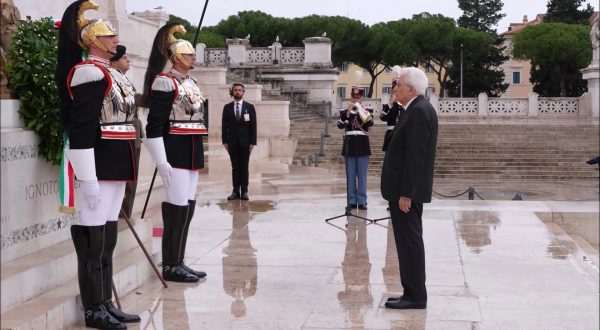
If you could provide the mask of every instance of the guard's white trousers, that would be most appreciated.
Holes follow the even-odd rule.
[[[188,200],[195,200],[195,196],[197,188],[198,178],[198,171],[174,168],[171,178],[171,185],[165,188],[166,202],[174,205],[183,206],[188,205]]]
[[[125,191],[126,182],[120,181],[99,181],[99,202],[94,210],[90,210],[82,195],[80,190],[76,190],[76,196],[80,211],[80,224],[84,226],[98,226],[106,224],[107,221],[117,221],[122,204]]]

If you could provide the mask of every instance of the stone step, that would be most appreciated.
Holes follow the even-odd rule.
[[[597,123],[565,126],[549,125],[450,124],[445,126],[441,120],[439,130],[436,169],[441,176],[466,178],[474,176],[486,177],[492,175],[499,178],[520,178],[524,177],[561,178],[568,176],[576,178],[593,178],[598,176],[596,169],[585,164],[588,159],[598,154],[598,127]],[[321,152],[321,135],[324,131],[324,121],[317,123],[306,123],[292,122],[291,135],[299,138],[294,161],[306,163],[309,156],[314,160],[315,154]],[[324,155],[319,157],[318,165],[326,168],[339,167],[343,162],[341,155],[343,131],[336,128],[334,119],[328,126],[330,137],[323,139]],[[369,165],[369,173],[376,176],[380,171],[384,157],[381,147],[387,128],[385,124],[377,122],[370,130],[371,149],[372,153]]]
[[[79,294],[76,266],[65,264],[68,257],[62,259],[61,267],[65,267],[64,273],[72,276],[61,283],[38,295],[3,312],[1,316],[1,329],[64,329],[77,324],[83,324],[83,313],[81,309],[81,300]],[[116,289],[120,296],[124,296],[155,275],[148,261],[139,247],[124,251],[113,259],[113,279]],[[138,231],[138,235],[146,237],[144,243],[156,264],[159,259],[159,255],[153,247],[149,222],[140,227],[143,231]],[[132,236],[128,228],[119,233],[119,241],[126,241],[125,236]],[[38,278],[27,280],[25,286],[36,286]],[[123,249],[118,245],[123,244],[118,243],[117,249]],[[41,273],[42,276],[47,274]]]
[[[72,241],[70,239],[43,250],[6,263],[2,265],[1,282],[1,310],[4,312],[68,281],[76,273],[77,258]],[[118,256],[131,250],[140,248],[138,244],[130,230],[122,219],[117,244],[114,254]],[[136,231],[142,240],[151,238],[152,229],[150,221],[138,220],[133,222]]]

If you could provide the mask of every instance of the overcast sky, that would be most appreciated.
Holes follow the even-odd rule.
[[[409,18],[414,14],[424,12],[439,14],[457,19],[462,13],[459,8],[457,0],[308,0],[296,1],[274,0],[211,0],[208,4],[203,26],[215,25],[220,21],[240,11],[258,10],[276,17],[301,17],[313,14],[332,16],[340,15],[359,20],[369,25],[405,18]],[[170,13],[184,18],[196,25],[200,18],[205,0],[126,0],[126,6],[128,13],[150,9],[161,6]],[[509,23],[521,22],[524,14],[531,20],[539,13],[546,13],[547,0],[503,0],[504,5],[503,12],[507,15],[496,27],[499,33],[506,31]],[[586,0],[585,4],[589,3],[598,11],[598,0]]]

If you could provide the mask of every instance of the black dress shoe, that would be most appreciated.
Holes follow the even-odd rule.
[[[247,200],[245,201],[249,200],[249,197],[247,193],[245,192],[243,193],[242,194],[240,198],[242,200]]]
[[[85,310],[85,321],[86,327],[101,329],[127,329],[127,326],[123,323],[114,318],[106,309],[104,305],[101,304]]]
[[[181,267],[177,265],[172,266],[163,266],[162,274],[165,281],[181,282],[190,283],[196,282],[200,281],[198,277],[186,271]]]
[[[111,300],[107,300],[104,304],[105,309],[117,320],[123,323],[133,323],[140,322],[141,318],[137,315],[133,314],[129,314],[122,311],[115,307]]]
[[[227,197],[227,200],[235,200],[240,199],[240,197],[237,193],[233,192],[232,194]]]
[[[403,299],[403,297],[391,297],[387,298],[386,302],[398,301]]]
[[[397,300],[391,301],[385,303],[385,307],[387,308],[394,309],[425,309],[426,307],[426,303],[419,303],[401,299]]]
[[[207,276],[207,273],[203,271],[197,271],[189,267],[182,262],[181,262],[180,266],[187,272],[198,277],[199,278],[203,278]]]
[[[354,209],[358,206],[355,204],[350,204],[347,206],[351,209]]]
[[[367,210],[367,206],[362,204],[361,204],[357,206],[359,207],[358,208],[362,210]]]

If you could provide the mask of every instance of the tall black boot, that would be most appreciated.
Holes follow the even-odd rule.
[[[113,266],[112,259],[114,250],[116,246],[118,233],[118,221],[108,221],[105,226],[105,239],[104,250],[102,256],[103,278],[103,288],[104,292],[103,294],[104,302],[103,304],[106,310],[117,320],[124,323],[132,323],[141,321],[140,317],[137,315],[125,313],[117,308],[112,301],[112,286]]]
[[[164,229],[162,239],[162,265],[163,269],[162,273],[164,280],[178,282],[197,282],[200,278],[184,270],[180,265],[180,254],[184,228],[187,216],[188,206],[180,206],[165,202],[163,202],[162,207],[163,225]]]
[[[198,277],[199,278],[203,278],[207,276],[206,272],[202,271],[198,271],[194,270],[187,266],[184,262],[186,246],[188,235],[189,228],[194,214],[196,204],[196,200],[188,200],[188,211],[185,225],[184,227],[182,241],[180,255],[180,266],[186,271]]]
[[[116,319],[108,312],[103,304],[103,281],[102,262],[101,260],[104,247],[105,226],[91,226],[71,225],[71,232],[78,260],[78,278],[81,298],[84,309],[86,326],[99,329],[127,329],[126,325],[120,322]]]

